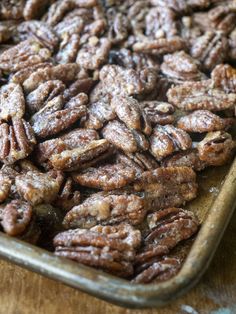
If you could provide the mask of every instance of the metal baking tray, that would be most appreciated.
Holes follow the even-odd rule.
[[[198,198],[192,202],[188,204],[188,208],[196,212],[202,224],[202,226],[189,252],[181,271],[172,279],[162,283],[145,285],[134,285],[125,280],[110,275],[102,272],[53,255],[52,253],[10,237],[0,232],[0,256],[5,259],[33,271],[62,282],[75,288],[77,288],[97,297],[118,305],[135,308],[142,308],[163,306],[175,298],[186,292],[197,283],[200,278],[207,268],[213,256],[233,212],[236,202],[236,158],[231,166],[209,169],[200,174],[199,182],[200,190]]]

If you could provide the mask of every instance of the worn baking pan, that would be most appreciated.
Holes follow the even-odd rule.
[[[62,282],[71,286],[77,288],[110,302],[123,306],[140,308],[157,306],[161,306],[184,293],[194,285],[200,278],[208,266],[218,245],[235,207],[236,199],[236,158],[230,167],[224,167],[216,169],[209,169],[201,174],[199,179],[200,191],[200,196],[193,202],[188,205],[188,208],[196,212],[202,222],[202,226],[198,234],[183,266],[177,276],[166,282],[157,284],[141,285],[135,285],[126,281],[93,269],[62,258],[56,257],[51,253],[44,250],[7,236],[1,233],[0,240],[0,256],[5,259],[21,266]]]

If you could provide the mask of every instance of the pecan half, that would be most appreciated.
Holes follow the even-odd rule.
[[[29,123],[22,119],[14,118],[12,121],[12,126],[6,123],[0,124],[0,159],[3,163],[7,164],[11,164],[18,160],[26,158],[32,151],[33,147],[36,143],[35,136],[34,138],[34,133]]]
[[[147,217],[148,223],[150,230],[148,234],[144,239],[144,245],[138,253],[136,257],[136,263],[140,264],[145,262],[154,257],[163,255],[167,253],[180,242],[189,238],[196,233],[199,227],[199,223],[197,217],[190,211],[184,210],[180,208],[167,208],[165,209],[151,214]]]
[[[184,131],[171,125],[166,125],[164,126],[156,126],[154,129],[152,134],[150,138],[150,146],[151,152],[155,157],[158,160],[160,160],[176,151],[189,149],[192,145],[192,141],[189,135]]]
[[[227,93],[236,93],[236,69],[231,66],[227,64],[220,64],[215,67],[211,74],[212,79],[215,87],[217,88],[221,88]]]
[[[73,179],[78,183],[83,186],[91,187],[92,188],[101,189],[107,191],[120,188],[125,186],[134,181],[135,177],[135,170],[128,166],[121,163],[117,163],[115,164],[107,164],[100,166],[97,168],[89,168],[77,174],[73,174]]]
[[[74,62],[76,61],[76,59],[80,45],[80,36],[76,34],[72,34],[71,36],[65,35],[64,36],[64,37],[60,44],[59,50],[56,56],[56,59],[58,63],[64,64]]]
[[[25,0],[2,0],[0,4],[0,18],[8,20],[13,19],[17,20],[22,18],[23,16],[23,11],[25,3]]]
[[[108,193],[101,192],[93,195],[88,198],[80,205],[73,207],[65,216],[63,224],[67,229],[72,228],[90,228],[95,225],[100,224],[104,225],[115,224],[123,222],[126,222],[132,225],[141,224],[146,214],[146,210],[144,207],[144,202],[142,198],[136,195],[132,194],[131,195],[112,192]]]
[[[207,110],[197,110],[190,114],[182,117],[178,120],[177,125],[177,127],[182,129],[188,132],[196,132],[200,133],[216,131],[228,129],[229,128],[235,124],[235,120],[232,118],[222,118],[211,112]]]
[[[220,89],[213,87],[211,79],[206,81],[196,82],[187,82],[181,85],[170,88],[167,94],[169,102],[174,104],[177,107],[183,110],[189,111],[196,110],[200,110],[219,111],[235,107],[236,99],[236,94],[232,93],[226,93]]]
[[[197,145],[198,150],[200,159],[208,164],[208,165],[217,166],[223,165],[229,161],[233,155],[235,148],[235,143],[232,139],[232,137],[229,133],[222,131],[218,131],[216,132],[212,132],[208,133],[204,139]]]
[[[172,124],[174,121],[174,117],[175,107],[170,104],[165,102],[155,101],[141,101],[140,105],[146,115],[148,119],[154,127],[157,124],[164,125],[168,124]]]
[[[141,239],[140,231],[127,224],[121,224],[114,226],[95,226],[89,230],[81,229],[70,230],[59,234],[54,238],[54,245],[56,248],[56,255],[68,258],[76,261],[80,263],[98,268],[110,273],[118,275],[122,277],[127,277],[133,274],[133,269],[132,262],[134,258],[135,249],[140,245]]]

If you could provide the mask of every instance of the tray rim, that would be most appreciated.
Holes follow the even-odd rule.
[[[224,180],[219,193],[209,210],[207,217],[200,230],[181,270],[175,277],[163,283],[146,285],[142,284],[138,284],[134,285],[127,281],[113,276],[100,271],[57,256],[45,250],[17,239],[8,236],[0,231],[0,257],[6,260],[50,278],[61,282],[72,287],[76,288],[109,302],[120,306],[132,308],[146,308],[163,306],[186,292],[197,283],[209,265],[212,258],[218,246],[236,205],[236,157]]]

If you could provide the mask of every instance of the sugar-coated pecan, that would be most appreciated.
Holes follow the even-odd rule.
[[[67,84],[75,79],[79,71],[79,67],[77,64],[73,63],[67,63],[69,64],[65,64],[57,65],[52,67],[40,68],[34,72],[24,81],[23,85],[25,92],[29,93],[36,89],[39,85],[47,81],[52,80],[60,80],[64,83]]]
[[[82,17],[78,16],[74,16],[74,17],[64,19],[56,25],[55,24],[54,30],[58,36],[62,41],[66,39],[66,38],[70,38],[72,35],[76,35],[80,37],[80,35],[84,27],[84,20]]]
[[[67,133],[55,139],[49,140],[46,141],[38,144],[36,158],[39,163],[42,164],[50,158],[53,154],[57,154],[60,153],[65,150],[77,148],[81,148],[85,146],[94,140],[98,140],[99,139],[99,135],[98,134],[95,130],[85,129],[74,129],[74,130]]]
[[[5,85],[0,88],[0,120],[4,120],[6,121],[10,119],[15,117],[18,118],[22,118],[25,112],[25,100],[24,96],[23,91],[20,85],[12,83],[10,83]]]
[[[232,138],[232,137],[229,133],[222,131],[218,131],[216,132],[212,132],[208,133],[204,139],[199,143],[197,147],[198,149],[200,159],[205,162],[209,165],[214,166],[219,166],[229,162],[233,155],[235,148],[235,143]]]
[[[108,20],[109,25],[108,36],[108,37],[112,44],[116,44],[121,42],[125,40],[128,36],[129,23],[128,19],[126,15],[119,12],[118,13],[116,12],[112,18]]]
[[[25,173],[18,176],[15,181],[16,186],[17,190],[21,197],[31,204],[36,205],[42,203],[49,203],[55,199],[58,193],[63,179],[63,175],[59,172],[52,171],[47,173],[41,173],[38,171],[29,171]]]
[[[25,3],[25,0],[2,0],[0,4],[0,18],[6,20],[12,20],[10,19],[16,20],[21,19],[23,16],[23,11]]]
[[[146,210],[144,207],[144,203],[142,198],[136,195],[132,194],[125,194],[112,192],[108,193],[101,192],[93,195],[88,198],[81,204],[72,208],[65,216],[63,224],[67,229],[72,228],[88,228],[88,229],[97,224],[108,225],[124,222],[131,223],[129,224],[133,225],[141,224],[146,214]]]
[[[199,63],[184,51],[179,51],[181,52],[176,52],[173,54],[168,54],[164,56],[163,60],[164,60],[162,64],[161,65],[161,70],[163,74],[170,78],[182,81],[196,81],[200,80],[204,77],[203,75],[199,70]]]
[[[48,5],[49,5],[55,0],[27,0],[25,5],[24,8],[23,15],[25,20],[31,20],[39,18],[44,12]]]
[[[163,54],[170,53],[181,50],[185,48],[185,43],[183,39],[177,36],[169,38],[162,38],[150,40],[148,40],[140,42],[136,42],[132,47],[135,52],[147,53],[152,55],[156,55],[158,56]]]
[[[67,88],[63,94],[64,99],[67,101],[73,97],[80,93],[84,93],[89,94],[89,93],[95,82],[93,79],[88,77],[89,78],[82,78],[75,81]]]
[[[8,164],[12,164],[18,160],[26,158],[32,151],[33,147],[36,143],[35,136],[34,138],[34,133],[29,123],[22,119],[16,118],[12,118],[12,125],[5,123],[0,124],[0,148],[1,152],[0,155],[0,159],[3,163]]]
[[[145,135],[140,131],[138,130],[133,130],[135,129],[131,130],[131,134],[132,133],[137,145],[137,149],[140,151],[146,151],[148,150],[150,145],[149,146],[149,142]]]
[[[230,93],[236,93],[236,68],[233,67],[228,64],[220,64],[215,67],[211,74],[212,79],[215,87],[218,88],[222,88],[225,92]]]
[[[200,171],[204,169],[207,165],[206,163],[199,158],[199,154],[197,149],[193,149],[185,151],[179,152],[178,152],[173,155],[166,158],[162,161],[161,166],[166,167],[182,167],[184,166],[192,168],[196,171]]]
[[[171,125],[166,125],[164,126],[156,126],[154,129],[152,134],[150,138],[150,144],[151,152],[155,157],[158,161],[176,151],[189,149],[192,145],[192,142],[190,136],[184,131]]]
[[[31,37],[35,38],[38,41],[42,43],[42,45],[46,47],[52,51],[57,47],[58,43],[58,38],[54,32],[50,27],[50,26],[43,22],[34,20],[36,21],[27,21],[20,24],[17,28],[17,35],[18,37],[21,41],[26,40]]]
[[[3,228],[4,232],[11,236],[17,236],[21,235],[25,232],[31,221],[33,212],[32,209],[31,205],[23,201],[19,200],[13,200],[5,206],[5,207],[2,214],[2,219],[1,224]]]
[[[96,168],[89,168],[79,173],[73,175],[73,179],[78,183],[83,186],[100,189],[107,191],[117,189],[125,186],[132,182],[135,178],[135,170],[128,166],[121,163],[116,163],[114,164],[107,164],[100,166]]]
[[[32,114],[38,111],[44,107],[48,101],[52,100],[55,97],[63,93],[65,89],[65,86],[61,81],[57,80],[49,80],[44,83],[40,84],[37,88],[26,96],[26,102],[27,108],[31,114]]]
[[[138,253],[136,257],[136,263],[138,264],[143,263],[156,256],[163,255],[167,253],[180,242],[189,238],[198,231],[199,223],[197,217],[190,211],[184,210],[180,208],[166,208],[166,209],[150,214],[147,218],[148,223],[150,230],[146,237],[144,239],[144,243],[143,247]]]
[[[235,120],[232,118],[222,118],[211,112],[207,110],[197,110],[190,114],[182,117],[178,120],[177,125],[177,127],[182,129],[188,132],[196,132],[200,133],[216,131],[223,130],[230,128],[231,126],[235,124]]]
[[[33,39],[29,39],[24,41],[13,47],[6,50],[0,54],[0,69],[8,73],[12,72],[16,72],[27,67],[46,61],[50,59],[51,55],[50,51],[42,45],[39,41]]]
[[[89,70],[93,70],[97,69],[106,62],[107,58],[108,58],[109,52],[111,45],[110,41],[106,38],[100,38],[100,39],[95,36],[89,38],[89,40],[87,44],[83,45],[83,47],[79,50],[76,61],[81,67]]]
[[[134,283],[140,283],[144,284],[161,282],[166,281],[176,275],[180,269],[181,265],[181,259],[166,256],[150,263],[144,263],[145,267],[142,271],[138,273],[132,281]]]
[[[68,230],[57,235],[54,239],[54,245],[56,248],[56,255],[68,258],[76,261],[80,263],[98,268],[110,273],[118,275],[122,277],[127,277],[133,274],[133,268],[132,264],[136,248],[140,245],[141,239],[141,235],[139,230],[136,230],[128,224],[122,224],[114,226],[95,226],[89,230],[83,229]]]
[[[92,141],[83,147],[79,147],[69,150],[65,150],[60,153],[52,155],[49,159],[50,162],[53,167],[54,168],[59,170],[70,171],[81,169],[89,162],[95,162],[97,158],[102,156],[109,151],[110,147],[110,143],[105,139],[97,140]]]
[[[110,100],[108,99],[101,99],[100,101],[93,103],[89,106],[87,119],[84,122],[84,126],[88,128],[98,129],[102,128],[105,122],[112,120],[116,118],[116,114],[114,110],[112,108],[110,104]]]
[[[1,21],[0,24],[0,42],[1,44],[8,41],[8,40],[12,38],[16,30],[17,25],[15,21]]]
[[[151,0],[151,4],[161,6],[168,7],[172,9],[178,13],[182,14],[190,11],[193,9],[204,9],[208,7],[211,3],[213,1],[209,0],[166,0]]]
[[[82,105],[77,107],[71,108],[67,108],[63,109],[64,103],[63,95],[62,97],[61,95],[54,98],[50,101],[41,110],[34,114],[31,118],[31,124],[36,135],[41,138],[45,138],[51,136],[60,132],[68,128],[81,118],[82,116],[86,115],[86,110],[87,112],[86,106]]]
[[[195,58],[202,62],[204,68],[208,70],[212,70],[216,65],[221,63],[224,62],[227,57],[228,49],[228,41],[226,37],[220,32],[214,31],[207,31],[203,36],[199,37],[193,45],[191,49],[191,55]]]
[[[64,211],[68,211],[72,209],[75,205],[76,206],[80,204],[81,197],[80,196],[80,191],[74,189],[73,185],[73,181],[71,177],[67,178],[61,189],[60,193],[57,196],[54,202],[54,205],[64,210]]]
[[[214,88],[211,80],[205,80],[207,81],[195,82],[186,82],[181,85],[170,88],[167,94],[169,102],[174,104],[177,107],[183,110],[191,111],[194,110],[200,110],[219,111],[231,108],[233,108],[236,102],[236,94],[232,93],[226,93],[222,90],[218,88]]]
[[[66,64],[67,63],[75,62],[78,52],[80,45],[80,36],[76,34],[72,34],[71,36],[67,35],[64,36],[63,39],[60,44],[59,50],[56,56],[56,59],[58,63]]]
[[[142,101],[140,104],[141,108],[142,108],[151,124],[155,126],[157,124],[164,125],[168,124],[172,124],[174,121],[174,116],[173,114],[175,110],[174,106],[170,104],[165,102],[155,101]]]
[[[113,145],[122,150],[128,153],[132,153],[137,151],[138,148],[136,140],[132,132],[122,123],[116,120],[110,122],[103,128],[102,133],[103,137],[113,144]]]
[[[12,182],[12,181],[9,176],[2,171],[0,173],[0,203],[4,202],[8,197],[10,193]]]

